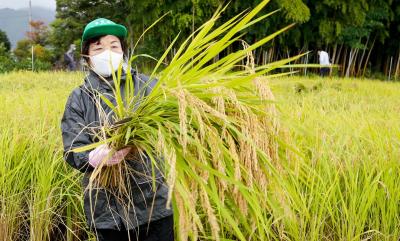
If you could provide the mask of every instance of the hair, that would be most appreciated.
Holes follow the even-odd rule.
[[[88,56],[89,54],[89,50],[90,44],[98,42],[102,37],[106,36],[107,35],[103,35],[95,37],[89,39],[82,42],[82,46],[81,53],[82,57],[85,61],[88,65],[90,60]],[[128,54],[128,48],[125,39],[118,37],[119,41],[120,39],[121,46],[123,53],[124,58],[127,58]]]

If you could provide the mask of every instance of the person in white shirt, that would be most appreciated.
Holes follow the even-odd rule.
[[[318,52],[320,65],[322,65],[322,67],[320,69],[320,75],[323,76],[328,76],[330,72],[330,65],[329,56],[327,52],[320,50]]]

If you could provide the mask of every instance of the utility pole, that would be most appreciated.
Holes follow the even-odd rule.
[[[31,26],[32,18],[32,9],[31,0],[29,0],[29,29],[31,30],[29,30],[32,35],[32,24]],[[31,44],[31,68],[33,72],[34,70],[34,50],[33,41]]]

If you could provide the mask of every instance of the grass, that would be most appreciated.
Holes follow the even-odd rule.
[[[278,173],[270,176],[267,192],[264,197],[266,201],[264,225],[267,240],[399,240],[400,236],[400,188],[400,164],[398,159],[400,150],[400,98],[400,83],[351,79],[330,79],[290,77],[270,80],[270,84],[276,98],[281,128],[285,130],[289,145],[292,149],[282,152],[281,156],[286,156],[281,163],[276,164]],[[83,239],[86,235],[81,199],[80,174],[67,166],[62,159],[61,134],[59,124],[67,97],[73,88],[83,81],[83,75],[74,73],[40,73],[18,72],[0,76],[0,104],[2,112],[0,116],[0,240],[54,240],[61,232],[70,240]],[[304,91],[295,92],[300,82],[304,87]]]

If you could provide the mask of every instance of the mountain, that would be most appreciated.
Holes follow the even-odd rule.
[[[25,37],[25,33],[29,30],[29,8],[20,9],[16,9],[18,10],[8,8],[0,9],[0,29],[6,32],[9,39],[12,45],[12,48],[15,48],[17,42]],[[32,7],[32,20],[40,20],[46,23],[47,25],[52,22],[55,18],[55,11],[53,10],[41,7]]]

